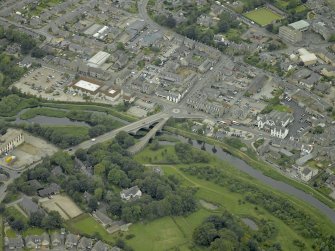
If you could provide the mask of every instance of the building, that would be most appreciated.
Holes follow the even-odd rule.
[[[279,37],[288,42],[293,43],[297,43],[301,41],[302,41],[302,32],[299,30],[297,30],[289,26],[281,26],[279,29]]]
[[[67,249],[71,249],[77,247],[78,242],[79,238],[79,236],[69,233],[66,237],[65,246]]]
[[[47,233],[43,233],[43,234],[39,236],[37,235],[32,235],[25,237],[25,244],[26,248],[31,249],[48,249],[50,244],[50,239],[48,234]]]
[[[80,78],[79,80],[71,84],[69,89],[73,91],[77,91],[79,95],[84,95],[82,94],[90,95],[94,95],[98,93],[102,86],[102,84],[97,81],[90,79],[84,78]]]
[[[113,220],[108,217],[108,216],[101,212],[101,211],[98,210],[93,213],[93,217],[103,225],[103,227],[107,228],[108,227],[113,224]]]
[[[52,183],[47,187],[38,191],[38,195],[41,197],[49,197],[47,196],[58,194],[60,192],[61,188],[58,184],[54,183]]]
[[[258,128],[270,132],[271,136],[278,138],[283,139],[288,135],[289,131],[286,127],[289,123],[293,122],[294,118],[292,114],[290,113],[275,111],[270,112],[272,113],[257,116],[257,124]]]
[[[300,59],[306,66],[315,64],[317,62],[317,58],[315,54],[310,52],[304,48],[302,48],[298,49],[298,50],[300,57],[299,57]]]
[[[108,245],[99,240],[99,241],[95,243],[92,249],[92,251],[107,251],[111,250],[111,247]]]
[[[93,57],[88,60],[87,65],[91,67],[98,68],[104,64],[109,58],[111,55],[108,53],[103,51],[99,51],[98,53],[93,56]]]
[[[83,237],[82,237],[79,242],[77,248],[78,251],[82,251],[91,250],[93,245],[93,240],[89,238]]]
[[[29,216],[34,213],[38,212],[42,212],[42,211],[36,203],[32,201],[33,200],[26,196],[23,196],[22,200],[19,203],[19,205],[28,216]]]
[[[123,93],[121,89],[115,88],[113,87],[104,92],[105,98],[110,101],[114,102],[118,100],[121,96]]]
[[[290,27],[296,30],[298,30],[302,32],[307,31],[309,29],[310,25],[307,21],[303,20],[302,20],[295,22],[288,25]]]
[[[302,180],[306,182],[307,182],[314,176],[318,173],[318,170],[316,169],[312,169],[308,167],[306,167],[301,170],[303,171],[300,171],[300,175]]]
[[[125,200],[129,200],[135,198],[140,198],[142,196],[142,192],[141,191],[138,187],[139,186],[133,186],[135,187],[130,187],[132,188],[122,190],[120,193],[121,198]]]
[[[312,24],[312,27],[313,31],[319,34],[327,41],[330,39],[331,35],[335,33],[335,31],[328,28],[326,24],[322,22],[316,22]]]
[[[24,246],[24,243],[22,238],[20,235],[14,238],[11,238],[5,237],[5,247],[9,250],[22,250]]]
[[[272,127],[271,126],[270,131],[271,136],[276,137],[282,139],[286,138],[286,137],[288,134],[289,130],[287,128],[281,127]]]
[[[22,131],[21,130],[11,129],[7,129],[7,131],[5,135],[1,136],[0,141],[0,154],[8,153],[10,151],[24,142],[24,136]]]
[[[51,234],[51,243],[52,247],[58,247],[63,245],[64,243],[64,236],[59,233],[55,232]]]

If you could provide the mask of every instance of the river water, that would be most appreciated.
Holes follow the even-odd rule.
[[[90,126],[88,123],[80,121],[77,121],[71,120],[67,118],[59,118],[55,117],[41,116],[39,115],[29,119],[24,120],[17,118],[15,122],[16,123],[36,123],[42,125],[57,125],[68,126],[72,125],[79,126],[85,126],[89,127]]]
[[[324,214],[335,224],[335,211],[309,194],[290,185],[281,181],[275,180],[265,175],[260,171],[252,167],[242,160],[224,151],[220,147],[215,147],[216,151],[213,151],[213,145],[205,143],[200,143],[195,140],[192,140],[193,147],[204,150],[215,155],[220,159],[226,161],[235,167],[239,170],[264,183],[279,191],[293,196],[315,207]],[[190,139],[177,135],[178,139],[185,143],[190,143]]]

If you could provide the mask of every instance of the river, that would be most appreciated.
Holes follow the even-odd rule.
[[[28,119],[24,120],[17,118],[15,121],[15,123],[36,123],[42,125],[51,125],[60,126],[58,125],[67,126],[85,126],[89,127],[90,126],[88,123],[80,121],[77,121],[71,120],[65,117],[66,118],[51,117],[38,115],[33,118]]]
[[[216,152],[212,150],[214,146],[206,143],[201,143],[199,144],[196,140],[192,140],[193,147],[204,150],[215,155],[220,159],[226,161],[235,167],[239,170],[264,183],[279,191],[293,196],[315,207],[324,214],[335,224],[335,211],[311,195],[288,184],[281,181],[275,180],[265,175],[260,171],[252,167],[242,160],[224,151],[220,148],[216,146]],[[176,136],[181,141],[185,143],[190,143],[188,138],[177,135]]]

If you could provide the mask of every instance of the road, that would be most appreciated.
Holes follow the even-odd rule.
[[[34,167],[42,162],[42,160],[41,160],[34,163],[27,168],[24,167],[19,169],[14,169],[3,166],[0,167],[1,168],[8,173],[10,178],[6,181],[4,183],[0,188],[0,202],[2,202],[6,195],[7,188],[14,180],[20,176],[22,171],[25,170],[29,169],[33,169]]]
[[[129,132],[136,131],[144,127],[147,127],[154,123],[159,121],[162,119],[168,118],[171,116],[167,113],[165,113],[161,112],[145,118],[135,122],[131,124],[129,124],[114,130],[99,136],[94,139],[96,140],[88,140],[83,142],[76,146],[67,149],[66,151],[73,154],[76,150],[80,149],[87,149],[94,145],[98,143],[102,143],[112,139],[120,132],[123,131]]]
[[[161,130],[167,121],[168,121],[169,117],[165,117],[167,118],[164,118],[149,131],[145,136],[141,138],[139,142],[132,146],[128,149],[128,152],[133,155],[144,149],[144,147],[148,144],[149,140],[155,136],[157,132]]]

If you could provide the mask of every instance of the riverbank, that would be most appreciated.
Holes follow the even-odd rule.
[[[223,142],[180,129],[172,127],[166,126],[164,130],[184,137],[202,141],[203,142],[214,145],[221,148],[225,151],[238,158],[242,160],[255,169],[259,170],[262,174],[278,182],[282,182],[297,189],[306,193],[306,196],[310,196],[317,199],[322,204],[324,204],[332,210],[335,216],[335,211],[333,210],[335,207],[335,202],[325,196],[319,192],[304,184],[298,182],[285,176],[266,163],[258,159],[255,153],[255,157],[251,157],[249,152],[249,154],[233,147]],[[288,191],[290,189],[284,188]],[[334,220],[335,223],[335,217]]]

